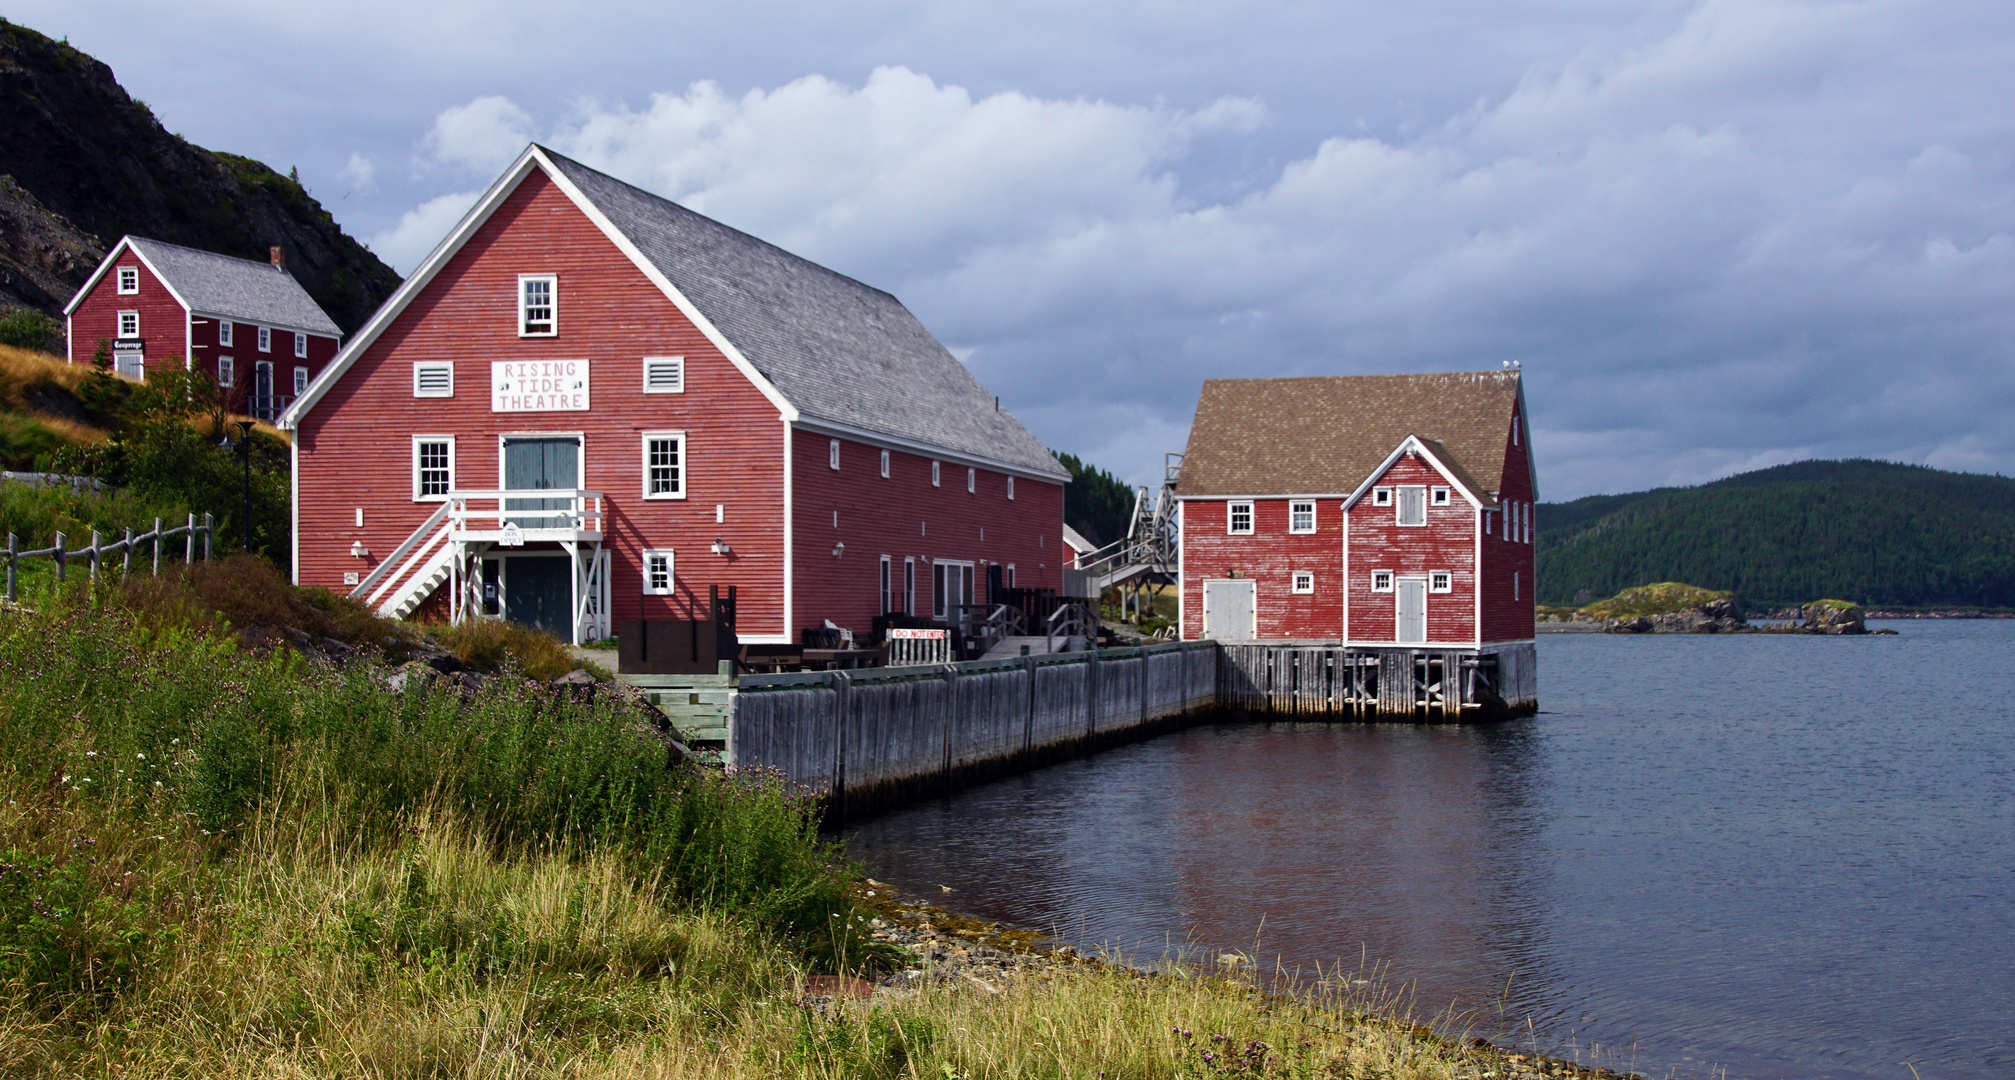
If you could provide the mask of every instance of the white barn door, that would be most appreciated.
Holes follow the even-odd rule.
[[[1426,643],[1426,623],[1427,581],[1423,578],[1400,578],[1397,582],[1397,642],[1403,644]]]
[[[1251,640],[1256,638],[1256,623],[1255,582],[1248,579],[1205,581],[1204,589],[1203,637],[1224,640]]]

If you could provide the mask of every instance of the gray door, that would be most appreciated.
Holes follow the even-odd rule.
[[[1204,590],[1204,627],[1202,636],[1222,640],[1250,640],[1256,638],[1255,582],[1248,580],[1205,581]]]
[[[1426,616],[1427,580],[1419,578],[1400,578],[1397,582],[1398,615],[1396,640],[1400,643],[1424,643],[1426,639]]]
[[[504,575],[505,616],[512,621],[542,629],[570,643],[573,639],[571,559],[564,556],[520,556],[502,560],[505,564]]]
[[[529,438],[507,440],[504,445],[504,485],[507,490],[571,489],[579,484],[580,443],[575,438]],[[506,511],[570,510],[573,504],[570,499],[506,499]],[[570,523],[566,517],[512,514],[510,520],[523,528],[565,528]]]

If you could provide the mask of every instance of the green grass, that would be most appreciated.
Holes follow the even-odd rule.
[[[1577,611],[1580,618],[1593,620],[1628,619],[1689,610],[1710,602],[1734,600],[1733,594],[1727,591],[1716,591],[1676,582],[1662,582],[1625,589],[1613,597],[1583,606]]]

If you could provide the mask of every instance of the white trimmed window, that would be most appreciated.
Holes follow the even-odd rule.
[[[1004,586],[1009,589],[1016,588],[1016,568],[1015,564],[1007,564],[1004,569]]]
[[[307,367],[297,366],[293,368],[294,395],[298,397],[304,394],[309,383],[309,373]]]
[[[1452,593],[1452,573],[1448,571],[1431,571],[1429,575],[1428,592],[1433,593]]]
[[[684,357],[646,357],[643,361],[643,393],[683,393],[685,389],[684,382]]]
[[[648,499],[682,499],[686,497],[685,476],[685,432],[648,432],[643,434],[644,497]]]
[[[556,275],[519,275],[518,280],[518,329],[520,337],[556,336]]]
[[[903,583],[903,611],[907,614],[914,615],[916,611],[916,562],[914,557],[906,557],[904,562]]]
[[[1293,571],[1291,581],[1291,591],[1296,594],[1312,594],[1314,590],[1314,574],[1310,571]]]
[[[454,368],[452,362],[420,362],[413,365],[413,396],[417,398],[450,398],[454,396]]]
[[[969,467],[967,471],[967,491],[970,493],[976,493],[976,469]]]
[[[880,476],[885,479],[890,477],[891,471],[891,457],[889,449],[880,450],[879,463]]]
[[[139,272],[137,267],[125,266],[117,269],[117,295],[136,295],[139,291]]]
[[[1306,534],[1316,532],[1316,505],[1314,501],[1292,501],[1290,505],[1290,525],[1289,532],[1295,534]]]
[[[1520,445],[1520,418],[1515,412],[1512,418],[1511,429],[1512,444],[1516,447]]]
[[[234,385],[235,367],[234,358],[230,356],[220,356],[217,361],[217,386],[222,387],[230,387]]]
[[[641,554],[642,580],[642,595],[672,595],[674,591],[674,552],[669,549],[646,549]]]
[[[257,330],[257,349],[261,352],[271,352],[272,329],[261,325]]]
[[[121,338],[135,338],[140,336],[138,311],[118,311],[117,316],[117,336]]]
[[[1009,500],[1015,500],[1015,478],[1009,475],[1006,479],[1006,493]]]
[[[1372,504],[1379,507],[1390,506],[1393,501],[1393,492],[1391,488],[1382,487],[1373,489],[1372,496]]]
[[[309,338],[306,334],[298,332],[293,332],[294,357],[303,359],[307,358]]]
[[[885,554],[878,557],[878,580],[880,604],[879,611],[885,614],[894,610],[892,563],[891,556]]]
[[[453,487],[455,441],[453,436],[414,436],[413,443],[413,501],[442,501]]]
[[[1424,486],[1402,486],[1397,489],[1397,506],[1395,520],[1398,526],[1425,526],[1427,522],[1426,512],[1427,490]]]
[[[841,453],[841,441],[833,438],[829,443],[829,468],[836,471],[840,469]]]
[[[1254,516],[1253,503],[1248,500],[1228,503],[1227,532],[1231,535],[1251,535],[1254,531]]]
[[[930,468],[931,486],[936,487],[941,487],[941,462],[933,460]]]
[[[234,323],[228,320],[219,320],[217,324],[217,339],[220,347],[232,347],[234,343]]]
[[[1451,489],[1447,487],[1433,487],[1430,494],[1430,503],[1434,506],[1446,506],[1451,504]]]
[[[1394,572],[1385,570],[1372,571],[1371,578],[1371,591],[1375,593],[1390,593],[1394,591]]]

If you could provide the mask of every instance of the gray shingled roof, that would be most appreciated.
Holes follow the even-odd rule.
[[[291,274],[266,262],[243,259],[139,237],[127,237],[128,241],[188,304],[193,310],[251,323],[294,328],[339,338],[340,330]]]
[[[1068,472],[896,298],[545,149],[551,161],[808,420],[822,420],[1067,478]]]
[[[1177,491],[1182,496],[1352,493],[1409,435],[1422,439],[1479,497],[1494,499],[1502,481],[1511,419],[1519,397],[1520,373],[1516,370],[1433,374],[1205,380],[1187,444]]]

